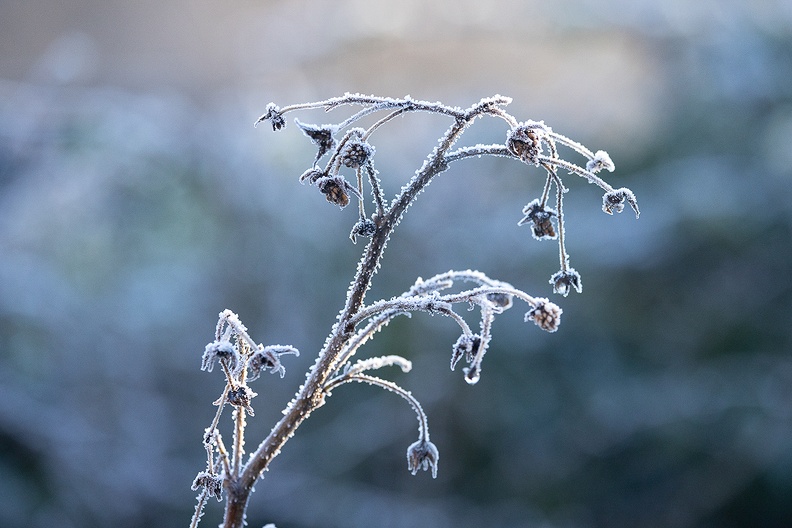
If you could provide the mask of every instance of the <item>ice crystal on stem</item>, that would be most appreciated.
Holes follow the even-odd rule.
[[[256,124],[267,120],[275,131],[286,127],[285,114],[305,110],[334,111],[343,107],[355,107],[355,111],[331,124],[315,125],[295,120],[296,125],[318,149],[315,158],[299,180],[317,187],[327,200],[343,209],[355,199],[358,213],[343,230],[352,241],[367,239],[363,253],[336,321],[299,389],[270,433],[244,461],[246,415],[253,415],[252,403],[256,393],[247,385],[266,372],[285,376],[281,356],[298,352],[291,346],[257,344],[236,315],[228,309],[220,314],[214,339],[205,347],[200,367],[209,373],[219,364],[226,379],[213,421],[205,431],[206,467],[194,480],[193,488],[201,491],[191,527],[197,525],[208,497],[226,498],[224,528],[240,528],[245,525],[245,511],[253,486],[301,424],[342,384],[361,383],[389,391],[409,402],[419,422],[418,440],[407,449],[408,470],[414,475],[423,468],[437,477],[439,451],[429,439],[428,418],[415,396],[394,382],[375,375],[371,372],[395,366],[408,373],[413,364],[402,356],[390,355],[353,360],[363,346],[396,317],[422,311],[450,319],[462,332],[451,348],[451,371],[463,359],[467,365],[462,369],[466,383],[474,384],[481,378],[483,362],[492,342],[495,319],[519,301],[528,304],[525,320],[548,332],[558,331],[562,309],[544,297],[534,297],[509,284],[470,270],[444,272],[425,280],[420,278],[400,295],[366,304],[365,299],[389,238],[407,210],[433,179],[457,162],[471,157],[498,156],[512,159],[545,172],[538,197],[530,196],[519,225],[530,224],[533,239],[557,241],[561,269],[549,279],[555,293],[562,295],[582,290],[580,274],[569,265],[563,204],[569,176],[580,177],[604,190],[602,210],[609,214],[621,212],[627,203],[639,214],[636,197],[627,187],[615,189],[597,174],[603,171],[614,172],[615,165],[605,150],[594,151],[556,132],[542,121],[519,120],[504,110],[512,99],[498,95],[483,99],[466,109],[410,98],[390,98],[347,93],[340,97],[282,107],[270,102]],[[395,118],[416,112],[427,112],[449,119],[449,125],[422,163],[389,204],[386,200],[375,161],[377,132]],[[481,116],[506,122],[505,142],[454,148],[466,130]],[[227,447],[220,432],[220,417],[226,405],[232,406],[232,443]],[[469,312],[477,313],[478,329],[472,331]],[[562,157],[568,150],[581,161]],[[365,212],[370,197],[373,214]],[[327,156],[324,167],[318,163]]]

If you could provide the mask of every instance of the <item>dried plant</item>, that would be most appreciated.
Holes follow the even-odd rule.
[[[582,291],[581,276],[570,266],[564,240],[563,196],[567,190],[558,172],[580,176],[604,190],[602,209],[608,214],[619,213],[627,204],[639,215],[635,195],[627,188],[614,189],[596,174],[603,169],[613,172],[614,165],[606,151],[595,152],[556,132],[539,120],[519,122],[503,109],[512,99],[498,95],[484,99],[467,109],[422,101],[347,94],[341,97],[280,108],[271,102],[257,123],[268,121],[276,131],[285,127],[285,113],[309,109],[331,110],[348,104],[363,108],[338,124],[317,126],[294,121],[318,148],[313,164],[299,179],[316,186],[328,201],[343,208],[356,200],[359,214],[349,236],[355,243],[359,237],[368,239],[344,305],[306,379],[283,412],[283,417],[244,461],[246,415],[253,415],[251,400],[257,395],[248,385],[264,372],[285,374],[282,356],[299,352],[290,346],[256,344],[238,317],[228,309],[220,314],[214,341],[205,347],[201,369],[211,372],[217,363],[226,377],[226,386],[214,404],[219,408],[203,439],[208,463],[193,482],[193,489],[201,491],[191,526],[197,526],[209,497],[225,501],[224,527],[243,527],[246,507],[255,482],[305,419],[329,397],[333,389],[350,382],[361,382],[387,389],[408,400],[419,420],[418,440],[407,448],[408,469],[414,474],[420,469],[438,473],[439,449],[430,441],[427,417],[415,397],[397,384],[371,373],[384,367],[396,366],[407,372],[412,368],[409,360],[395,355],[353,360],[360,347],[397,316],[419,311],[447,316],[457,323],[462,333],[452,347],[451,370],[464,358],[464,380],[473,385],[479,380],[495,316],[511,307],[515,299],[527,303],[526,319],[548,332],[557,331],[562,310],[547,298],[531,296],[509,284],[492,279],[477,271],[448,271],[426,280],[418,279],[407,291],[390,299],[365,304],[363,300],[381,260],[387,241],[409,206],[434,177],[447,170],[453,162],[488,155],[512,158],[544,169],[547,175],[541,196],[526,205],[518,225],[530,224],[534,239],[558,241],[560,268],[550,279],[554,292],[566,296],[571,290]],[[374,162],[375,149],[370,141],[375,132],[397,116],[417,111],[445,115],[453,121],[421,166],[393,200],[387,203]],[[477,145],[453,149],[461,135],[478,117],[501,118],[508,126],[504,144]],[[232,407],[233,432],[230,450],[217,427],[226,404]],[[455,309],[460,305],[478,309],[481,318],[476,332]],[[583,166],[560,158],[559,146],[567,147],[587,160]],[[385,114],[366,129],[350,126],[372,114]],[[366,194],[370,194],[374,213],[366,214]],[[554,208],[548,203],[555,189]],[[328,159],[322,168],[318,163],[327,155]]]

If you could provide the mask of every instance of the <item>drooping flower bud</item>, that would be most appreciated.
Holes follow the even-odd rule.
[[[543,122],[530,121],[526,121],[509,130],[507,134],[507,139],[506,146],[510,151],[524,162],[531,163],[535,165],[539,164],[538,156],[542,153],[542,147],[541,142],[548,130]]]
[[[550,284],[552,284],[554,292],[563,295],[565,298],[573,288],[577,293],[582,293],[582,285],[580,275],[572,267],[565,270],[561,270],[553,275],[550,280]]]
[[[439,453],[435,445],[428,440],[420,439],[409,446],[407,452],[408,470],[415,476],[419,469],[426,470],[431,469],[433,478],[437,477],[439,457]]]
[[[518,227],[527,223],[532,223],[532,236],[538,240],[549,239],[554,239],[558,237],[551,219],[557,217],[557,213],[554,209],[541,205],[537,198],[525,206],[522,211],[525,216],[518,223]]]

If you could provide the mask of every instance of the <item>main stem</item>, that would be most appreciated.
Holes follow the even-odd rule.
[[[434,176],[446,169],[445,154],[463,131],[484,109],[479,106],[474,106],[455,122],[441,139],[439,147],[435,150],[410,183],[397,198],[383,217],[377,219],[377,228],[360,262],[344,308],[305,383],[287,408],[283,417],[251,456],[238,478],[226,478],[226,502],[224,528],[242,528],[248,500],[256,480],[278,454],[282,447],[311,412],[323,404],[325,395],[323,388],[327,380],[337,367],[336,362],[342,350],[354,334],[354,325],[349,322],[363,305],[363,301],[391,234],[409,205]]]

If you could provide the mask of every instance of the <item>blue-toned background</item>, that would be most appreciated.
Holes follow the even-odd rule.
[[[508,110],[519,119],[543,120],[556,131],[610,153],[618,169],[606,179],[636,191],[643,215],[603,215],[600,190],[568,176],[567,244],[584,293],[555,299],[565,311],[559,333],[546,334],[523,322],[520,306],[498,318],[480,383],[472,388],[447,366],[458,331],[450,320],[422,314],[396,321],[361,352],[403,354],[415,362],[412,374],[389,373],[422,402],[441,455],[439,477],[409,475],[404,454],[417,432],[414,414],[400,398],[368,386],[344,385],[299,431],[257,486],[248,513],[249,526],[308,527],[786,527],[792,522],[792,4],[780,1],[470,1],[101,1],[0,3],[0,527],[124,527],[187,526],[195,503],[190,483],[205,461],[201,435],[212,419],[223,378],[200,371],[200,356],[224,307],[237,311],[257,342],[295,345],[303,355],[286,358],[287,376],[259,379],[247,446],[251,451],[266,434],[311,365],[341,306],[362,246],[347,239],[357,212],[329,205],[315,188],[297,183],[316,151],[294,125],[274,134],[269,126],[251,126],[270,100],[283,105],[355,92],[433,100],[466,107],[497,92],[515,98]],[[548,277],[558,269],[556,244],[532,240],[528,227],[517,228],[523,205],[541,193],[543,172],[505,159],[471,159],[440,175],[410,210],[389,245],[369,300],[400,294],[418,277],[470,266],[539,296],[552,296]],[[376,134],[377,163],[389,197],[411,176],[449,123],[435,116],[408,114]],[[478,120],[461,144],[503,142],[503,121]],[[349,112],[299,114],[307,122],[341,121]],[[221,505],[210,503],[203,527],[220,523]]]

